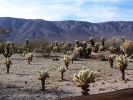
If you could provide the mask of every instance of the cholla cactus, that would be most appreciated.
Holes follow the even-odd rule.
[[[105,50],[105,46],[101,45],[99,47],[99,51],[104,51]]]
[[[109,46],[109,49],[110,53],[115,54],[113,53],[117,53],[117,51],[118,51],[116,47],[111,46],[110,48]]]
[[[41,80],[42,88],[42,90],[45,90],[45,81],[47,77],[48,79],[49,75],[47,68],[46,70],[41,69],[43,70],[39,70],[39,78],[37,79]]]
[[[91,53],[94,48],[93,47],[89,42],[87,45],[87,49],[86,47],[87,50],[87,54],[88,58],[90,57]]]
[[[127,68],[128,64],[129,60],[130,61],[129,57],[126,56],[128,55],[118,55],[120,56],[116,56],[115,62],[116,60],[117,65],[119,68],[121,72],[122,76],[122,80],[125,80],[125,69]]]
[[[84,69],[80,71],[79,72],[78,74],[74,74],[73,79],[73,80],[77,82],[77,86],[82,88],[82,94],[84,95],[88,95],[88,91],[90,90],[86,88],[88,88],[90,83],[95,82],[95,80],[96,72],[92,71],[91,71],[88,69]]]
[[[55,45],[57,46],[53,46],[53,52],[56,53],[60,51],[60,50],[59,46]]]
[[[28,60],[28,64],[30,64],[32,62],[33,58],[33,53],[31,52],[29,52],[25,55],[27,60]]]
[[[75,47],[74,51],[76,52],[80,52],[79,53],[84,49],[81,47]]]
[[[95,43],[95,45],[93,49],[94,52],[97,53],[99,49],[99,43]]]
[[[94,37],[90,37],[89,39],[89,43],[90,43],[93,48],[95,44],[95,42]]]
[[[79,46],[80,47],[75,47],[73,52],[76,54],[77,54],[78,58],[79,56],[80,58],[83,51],[83,47]]]
[[[105,49],[105,38],[103,37],[101,37],[100,42],[99,51],[104,51]]]
[[[11,58],[8,58],[8,57],[3,60],[5,61],[3,61],[7,68],[7,73],[9,74],[10,65],[12,65],[12,63]]]
[[[114,62],[116,55],[115,54],[111,54],[108,56],[108,60],[110,64],[110,67],[113,68]]]
[[[103,37],[101,37],[100,42],[101,40],[101,45],[104,46],[105,46],[105,38]]]
[[[125,41],[125,36],[122,36],[121,39],[124,44]]]
[[[5,45],[3,43],[2,46],[2,54],[3,54],[5,58],[10,58],[12,56],[13,52],[12,53],[13,50],[11,49],[13,49],[11,45],[11,42],[9,41],[7,41]]]
[[[75,44],[76,42],[75,46],[78,47],[80,46],[80,42],[77,40],[75,40]]]
[[[66,71],[67,70],[65,66],[61,66],[61,67],[57,69],[60,71],[61,75],[61,79],[64,80],[64,74]]]
[[[67,69],[68,69],[68,67],[71,60],[73,64],[73,62],[70,56],[68,55],[64,55],[64,62]]]

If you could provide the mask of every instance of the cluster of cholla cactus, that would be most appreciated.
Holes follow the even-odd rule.
[[[72,44],[68,42],[66,43],[62,43],[61,46],[61,50],[64,54],[65,53],[69,51],[72,51],[73,47],[72,49]]]
[[[41,82],[42,86],[42,90],[45,90],[45,80],[49,77],[50,77],[47,69],[45,70],[43,69],[39,71],[39,78],[38,78]]]
[[[57,69],[60,71],[61,75],[61,80],[64,80],[64,73],[66,72],[67,68],[65,66],[61,66],[61,67]]]
[[[122,76],[122,80],[125,80],[125,69],[127,68],[128,64],[129,60],[130,61],[129,57],[126,56],[128,55],[118,55],[118,57],[117,55],[115,60],[117,64],[117,65],[119,68],[121,72]]]
[[[41,50],[42,48],[42,53],[44,53],[48,55],[46,56],[50,56],[51,50],[52,52],[53,44],[51,43],[44,42],[44,44],[43,42],[41,48],[42,46]]]
[[[82,91],[83,96],[84,95],[88,95],[89,93],[88,94],[89,89],[87,88],[89,88],[89,84],[93,82],[95,82],[95,80],[96,72],[92,71],[91,71],[88,69],[84,69],[78,72],[80,73],[77,74],[75,73],[73,77],[73,80],[77,82],[77,86],[80,87],[81,87]]]
[[[121,53],[120,47],[114,47],[113,46],[109,47],[109,49],[110,53],[114,54],[118,54]],[[123,52],[122,51],[122,53],[123,53]]]
[[[76,39],[75,44],[73,51],[73,57],[75,60],[79,58],[85,57],[87,55],[86,52],[86,43],[81,43],[77,40]]]
[[[58,42],[56,40],[53,45],[53,52],[55,53],[60,52],[60,47]]]
[[[111,68],[113,68],[114,62],[116,55],[115,54],[111,54],[108,56],[108,60]]]
[[[7,74],[9,74],[9,70],[12,64],[12,62],[11,58],[8,57],[3,60],[3,61],[6,66],[7,70]]]

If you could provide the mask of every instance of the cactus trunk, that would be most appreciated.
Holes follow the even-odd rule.
[[[69,62],[65,62],[65,65],[67,69],[69,69],[68,66],[69,66]]]
[[[42,86],[42,90],[45,90],[45,79],[41,79]]]
[[[61,72],[61,80],[64,80],[64,72]]]
[[[73,65],[73,58],[71,61]]]
[[[28,60],[28,64],[30,64],[31,60],[29,58]]]
[[[88,91],[89,91],[88,87],[89,89],[89,85],[82,85],[81,87],[82,91],[82,95],[89,95]]]
[[[9,74],[10,65],[8,64],[6,65],[7,69],[7,74]]]
[[[115,61],[111,60],[108,62],[110,63],[110,67],[113,68],[113,64],[114,62]]]
[[[125,69],[120,69],[122,76],[122,80],[125,80]]]

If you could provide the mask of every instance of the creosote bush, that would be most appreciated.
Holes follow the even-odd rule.
[[[80,87],[81,87],[82,91],[83,96],[84,95],[88,95],[89,88],[88,90],[89,86],[89,84],[95,82],[95,77],[97,72],[91,71],[88,69],[82,69],[84,70],[80,70],[78,74],[75,73],[73,77],[73,80],[77,82],[77,86]]]
[[[40,70],[39,71],[39,78],[38,78],[41,82],[42,86],[42,90],[45,90],[45,81],[49,76],[50,78],[48,71],[48,69],[44,70],[44,69]]]

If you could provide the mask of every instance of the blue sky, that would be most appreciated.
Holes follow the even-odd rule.
[[[76,20],[93,22],[97,22],[114,21],[133,21],[133,0],[0,0],[0,17],[15,17],[19,18],[36,19],[43,19],[52,21],[67,20]]]

